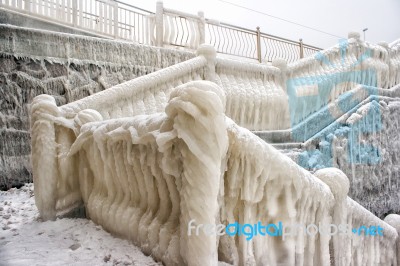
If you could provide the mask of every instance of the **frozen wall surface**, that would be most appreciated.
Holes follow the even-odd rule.
[[[28,29],[7,25],[0,25],[0,186],[0,190],[32,181],[30,159],[29,108],[31,102],[34,97],[41,94],[53,95],[58,105],[61,105],[72,102],[126,81],[158,70],[194,57],[192,53],[174,51],[137,45],[132,43],[113,41],[81,36]]]

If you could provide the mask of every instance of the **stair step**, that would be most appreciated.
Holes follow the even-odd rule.
[[[303,147],[303,143],[299,143],[295,142],[297,143],[271,143],[271,145],[277,149],[281,150],[294,149],[302,149]]]

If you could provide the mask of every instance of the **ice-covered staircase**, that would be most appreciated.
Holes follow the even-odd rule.
[[[339,63],[327,58],[321,61],[326,68],[335,67],[329,72],[325,74],[304,73],[302,78],[297,78],[299,88],[305,87],[310,90],[315,89],[314,94],[307,94],[302,96],[304,106],[300,109],[292,108],[295,112],[291,112],[291,128],[286,130],[254,131],[254,133],[286,154],[303,167],[312,171],[327,167],[337,167],[341,169],[350,177],[351,183],[350,195],[378,216],[383,217],[388,213],[400,211],[398,203],[400,197],[397,180],[398,180],[397,155],[398,150],[396,132],[398,125],[397,113],[400,88],[398,84],[398,53],[394,45],[389,46],[382,44],[388,50],[387,54],[376,51],[365,51],[357,61],[348,63],[347,57],[353,57],[349,51],[343,51]],[[341,94],[319,110],[306,115],[301,119],[297,118],[315,106],[315,98],[325,94],[334,92],[335,87],[346,88],[350,89]],[[288,91],[294,88],[292,81],[287,81]],[[375,62],[372,55],[380,53]],[[346,75],[340,74],[344,68]],[[362,61],[368,64],[362,66]],[[354,66],[349,69],[347,65]],[[383,68],[385,72],[379,73]],[[289,97],[295,98],[289,93]],[[388,63],[385,68],[384,62]]]
[[[309,58],[290,65],[278,60],[271,66],[244,63],[216,57],[215,50],[206,46],[199,48],[197,57],[121,84],[71,103],[59,107],[51,96],[44,95],[34,98],[31,111],[32,153],[36,203],[44,219],[54,219],[57,215],[83,204],[88,217],[112,233],[131,240],[141,247],[143,251],[168,265],[214,265],[220,260],[237,265],[399,265],[399,215],[392,214],[382,220],[348,197],[352,184],[344,173],[338,169],[328,168],[311,173],[258,137],[250,131],[280,131],[268,134],[285,139],[290,131],[327,106],[332,118],[323,110],[324,127],[343,115],[340,110],[328,108],[338,99],[349,99],[358,84],[367,85],[350,102],[362,101],[372,85],[386,89],[399,83],[399,51],[384,45],[375,46],[364,43],[354,33],[350,39],[314,58]],[[285,223],[348,225],[351,230],[346,234],[291,235],[285,240],[279,237],[259,236],[248,240],[246,234],[232,236],[215,234],[200,230],[198,234],[189,234],[191,226],[239,223],[252,225],[258,222],[276,224]],[[386,233],[372,236],[356,233],[362,227],[378,226]],[[320,132],[317,119],[311,125],[311,131],[301,127],[299,137]],[[396,191],[399,178],[395,178],[390,185]],[[372,100],[372,111],[376,110],[376,101]],[[378,116],[372,112],[372,120]]]
[[[104,104],[96,106],[88,104],[95,109],[81,109],[72,119],[68,119],[62,109],[57,107],[52,97],[44,95],[36,97],[32,109],[33,154],[35,174],[35,200],[43,218],[50,219],[62,212],[83,202],[88,217],[112,233],[131,240],[146,253],[168,265],[215,265],[220,260],[236,265],[332,265],[336,263],[348,265],[397,265],[398,231],[394,228],[400,217],[392,216],[389,224],[379,219],[348,197],[349,180],[339,169],[323,169],[313,175],[246,129],[239,126],[224,114],[225,93],[215,82],[197,81],[184,84],[171,91],[170,98],[163,112],[109,119],[105,119],[101,113],[109,112]],[[231,236],[195,231],[191,235],[192,226],[240,223],[252,225],[259,222],[264,223],[317,225],[342,224],[354,229],[373,226],[381,228],[386,233],[373,237],[348,231],[344,234],[311,236],[300,233],[282,237],[241,235]],[[105,92],[94,96],[101,102],[108,96]],[[77,111],[80,104],[71,103],[69,107]],[[370,255],[363,253],[368,248]]]

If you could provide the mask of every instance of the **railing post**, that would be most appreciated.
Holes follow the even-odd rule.
[[[31,3],[30,5],[31,0],[24,0],[25,4],[25,11],[29,13],[30,13],[31,9]]]
[[[73,0],[72,3],[72,18],[73,26],[76,27],[77,25],[78,14],[77,11],[77,0]]]
[[[299,41],[300,55],[300,59],[304,58],[304,47],[302,39],[300,37]]]
[[[204,44],[205,42],[205,20],[204,13],[203,11],[199,11],[198,14],[200,21],[198,25],[199,25],[199,35],[200,33],[199,39],[199,43],[198,45]]]
[[[314,174],[315,176],[326,184],[330,189],[334,197],[334,204],[330,212],[332,219],[332,224],[337,225],[345,225],[347,222],[347,214],[348,210],[347,203],[347,198],[350,187],[350,183],[348,178],[340,169],[334,168],[326,168],[318,170]],[[331,251],[333,256],[331,258],[332,265],[342,265],[346,264],[343,261],[346,251],[347,241],[349,241],[348,236],[337,234],[332,236],[331,240],[333,250]]]
[[[114,8],[113,12],[114,22],[114,38],[118,39],[117,38],[119,37],[118,32],[118,23],[119,19],[118,10],[118,4],[116,1],[114,5],[113,9]]]
[[[147,40],[145,44],[151,45],[155,46],[156,43],[154,31],[155,29],[155,16],[153,13],[152,15],[148,15],[146,21],[147,28],[148,30],[146,32]]]
[[[260,63],[261,63],[262,59],[261,58],[261,39],[260,28],[258,25],[256,29],[257,46],[257,58]]]
[[[281,73],[280,77],[278,82],[281,84],[283,90],[287,93],[287,87],[286,83],[287,77],[287,60],[286,60],[282,58],[276,58],[272,59],[272,66],[279,68]]]
[[[202,43],[197,50],[197,55],[200,56],[204,56],[204,57],[207,61],[207,67],[205,73],[205,80],[211,81],[215,81],[215,75],[216,55],[216,51],[214,47],[211,45],[203,44]]]
[[[162,1],[158,1],[156,5],[156,46],[162,47],[164,42],[163,39],[163,3]]]
[[[400,215],[394,214],[390,214],[384,218],[384,221],[394,228],[398,233],[399,236],[398,236],[396,245],[397,249],[396,248],[397,258],[397,265],[400,265]]]

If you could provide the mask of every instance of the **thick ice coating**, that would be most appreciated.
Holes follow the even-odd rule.
[[[347,46],[340,45],[322,53],[319,58],[306,59],[290,65],[278,60],[271,66],[240,63],[216,58],[212,48],[204,46],[199,50],[197,57],[128,82],[60,107],[48,96],[36,97],[32,105],[32,152],[36,201],[43,219],[54,219],[60,214],[83,204],[89,218],[117,236],[130,239],[146,253],[167,265],[216,265],[219,260],[236,265],[394,265],[398,259],[397,245],[399,239],[396,220],[388,216],[387,222],[381,220],[348,197],[350,184],[346,175],[338,169],[324,169],[312,174],[248,130],[292,129],[291,136],[301,136],[305,141],[339,116],[341,104],[335,101],[355,88],[354,83],[364,83],[385,88],[398,83],[399,74],[388,65],[399,62],[397,50],[388,51],[382,46],[371,47],[357,39],[350,39]],[[198,226],[228,225],[236,222],[242,224],[324,224],[348,224],[352,229],[375,226],[383,229],[385,233],[374,237],[354,234],[339,235],[319,234],[312,236],[305,234],[274,236],[255,235],[249,239],[246,234],[234,235],[208,233]],[[317,76],[321,83],[341,80],[338,74],[367,69],[358,81],[351,73],[344,84],[333,86],[330,95],[317,94],[311,106],[300,97],[291,106],[290,93],[304,97],[316,91],[307,81],[310,75]],[[358,64],[354,56],[367,52],[370,48],[374,51],[371,59]],[[319,110],[335,114],[318,124],[314,113]],[[349,115],[348,123],[357,123],[365,112]],[[343,69],[322,63],[327,59],[337,63],[345,61]],[[368,107],[378,107],[372,100]],[[356,108],[350,104],[343,107],[348,108]]]
[[[190,229],[188,225],[193,220],[195,225],[238,224],[275,223],[325,224],[334,221],[348,221],[352,224],[361,225],[371,220],[385,228],[385,235],[373,241],[374,256],[364,257],[366,262],[392,261],[397,258],[392,246],[397,241],[397,232],[389,225],[378,219],[358,205],[347,203],[348,179],[336,169],[327,169],[317,174],[327,185],[274,148],[234,122],[224,115],[225,93],[217,84],[205,81],[193,81],[178,87],[172,91],[164,112],[116,119],[104,120],[98,112],[93,110],[81,110],[74,119],[75,131],[67,127],[71,124],[54,117],[53,125],[60,128],[63,122],[66,131],[46,140],[58,139],[60,144],[59,151],[66,151],[54,158],[56,166],[36,170],[58,174],[57,185],[45,188],[54,193],[38,199],[38,206],[43,217],[48,219],[82,200],[89,218],[114,234],[131,240],[146,253],[168,265],[216,265],[220,260],[237,265],[291,265],[300,261],[300,265],[330,265],[330,256],[339,261],[350,262],[348,254],[359,254],[367,243],[351,237],[342,237],[341,252],[331,253],[329,242],[339,238],[322,235],[311,237],[303,234],[286,236],[285,240],[279,237],[257,236],[249,240],[243,235],[234,236],[210,234]],[[39,188],[44,179],[53,180],[49,175],[35,180]],[[44,106],[48,106],[48,98],[38,98],[38,105],[43,101]],[[39,113],[34,124],[38,126],[43,124]],[[74,140],[68,137],[76,131],[80,135]],[[54,152],[50,146],[45,146],[48,152]]]

